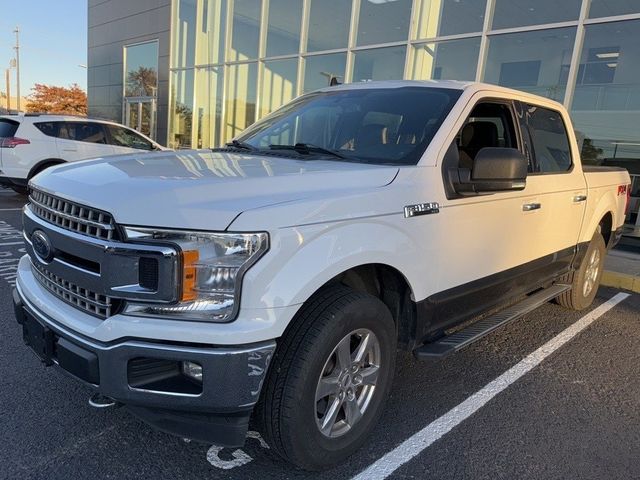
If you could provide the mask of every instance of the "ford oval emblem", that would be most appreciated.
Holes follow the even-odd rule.
[[[45,262],[50,262],[53,257],[53,249],[50,240],[44,232],[40,230],[37,230],[32,233],[31,239],[33,248],[39,259]]]

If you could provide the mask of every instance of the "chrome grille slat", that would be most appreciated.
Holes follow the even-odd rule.
[[[119,240],[113,218],[109,213],[81,205],[74,202],[57,197],[39,190],[33,189],[30,195],[30,207],[34,214],[46,221],[68,230],[92,237],[104,240]]]
[[[113,298],[90,291],[64,279],[50,272],[44,267],[32,262],[32,270],[38,282],[50,292],[59,298],[75,307],[100,318],[104,319],[112,315],[113,311]]]

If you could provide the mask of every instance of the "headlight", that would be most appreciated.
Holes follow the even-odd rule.
[[[128,240],[168,243],[178,245],[180,252],[181,264],[179,303],[172,305],[142,304],[127,304],[124,314],[163,316],[188,320],[197,320],[219,322],[231,321],[235,317],[238,309],[242,278],[247,269],[267,251],[269,240],[267,233],[212,233],[192,231],[162,230],[131,227],[125,227]]]

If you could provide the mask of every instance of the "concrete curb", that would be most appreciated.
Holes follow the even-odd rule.
[[[604,271],[601,280],[601,285],[630,291],[637,293],[640,293],[640,276],[631,275],[610,271]]]

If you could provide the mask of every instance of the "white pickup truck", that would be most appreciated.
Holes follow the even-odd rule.
[[[419,361],[442,357],[459,349],[551,299],[570,309],[585,309],[592,303],[600,282],[604,256],[620,237],[631,180],[624,169],[583,167],[569,115],[560,104],[524,93],[477,83],[401,81],[337,86],[302,96],[249,128],[225,147],[211,151],[162,152],[100,159],[52,168],[33,178],[23,218],[27,254],[20,260],[14,303],[25,341],[47,365],[57,365],[95,390],[92,405],[122,405],[156,428],[182,436],[226,446],[242,446],[251,416],[269,446],[284,458],[304,469],[322,469],[340,462],[362,445],[378,420],[391,387],[397,348],[413,352]]]

